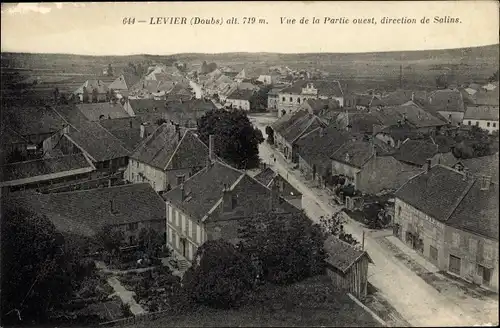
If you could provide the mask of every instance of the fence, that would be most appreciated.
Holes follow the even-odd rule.
[[[143,322],[147,322],[155,320],[159,318],[162,318],[172,314],[172,310],[163,310],[165,311],[151,312],[136,316],[124,318],[100,323],[99,326],[109,327],[118,326],[122,326],[140,323]]]

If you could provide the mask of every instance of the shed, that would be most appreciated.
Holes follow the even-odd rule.
[[[335,288],[352,294],[362,300],[367,294],[368,264],[373,262],[366,251],[360,250],[354,246],[331,235],[325,242],[324,247],[326,253],[327,273],[330,277]]]

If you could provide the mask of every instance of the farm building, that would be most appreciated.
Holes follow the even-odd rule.
[[[326,253],[327,273],[330,277],[335,288],[350,293],[360,299],[364,298],[367,294],[368,274],[368,264],[373,263],[367,252],[360,250],[353,246],[335,237],[331,236],[325,241],[324,248]]]

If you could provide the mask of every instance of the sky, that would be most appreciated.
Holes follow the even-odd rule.
[[[283,53],[400,51],[442,49],[489,45],[498,43],[498,5],[497,1],[375,2],[229,2],[111,3],[17,3],[1,4],[1,50],[12,52],[65,53],[92,55],[166,54],[187,53],[257,52],[276,52]],[[380,19],[385,16],[391,18],[415,18],[419,22],[422,17],[460,17],[461,24],[381,24]],[[149,25],[150,17],[187,17],[187,25]],[[190,25],[193,17],[221,19],[224,23],[220,25]],[[351,24],[324,24],[325,18],[350,18]],[[378,24],[352,24],[353,19],[362,19],[374,17]],[[255,18],[256,24],[242,24],[244,17]],[[281,17],[288,19],[296,19],[295,24],[281,24]],[[123,24],[124,18],[135,18],[136,24]],[[226,24],[233,17],[238,18],[240,25]],[[320,18],[320,24],[310,24],[313,17]],[[309,24],[299,24],[301,17],[309,19]],[[267,24],[259,24],[259,19],[264,19]],[[137,23],[143,19],[147,23]]]

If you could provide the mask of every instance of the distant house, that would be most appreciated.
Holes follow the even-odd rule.
[[[10,191],[14,191],[27,189],[38,188],[57,183],[91,178],[91,174],[96,169],[92,163],[83,153],[78,154],[68,155],[54,158],[45,158],[13,163],[4,165],[0,168],[2,173],[0,184],[3,193]]]
[[[375,137],[383,142],[387,143],[389,145],[394,148],[399,148],[401,145],[401,143],[408,139],[413,139],[418,138],[419,134],[417,130],[407,124],[400,123],[400,124],[387,127],[375,133]]]
[[[245,173],[216,160],[207,165],[203,169],[180,185],[163,195],[167,205],[167,244],[173,249],[175,253],[183,257],[186,261],[191,262],[197,250],[206,240],[223,239],[236,244],[239,240],[238,230],[240,221],[271,209],[281,213],[298,213],[298,209],[279,196],[278,192],[275,187],[270,189]]]
[[[124,118],[132,116],[130,112],[129,114],[126,109],[122,104],[118,103],[113,103],[106,102],[102,103],[84,103],[76,105],[77,109],[90,121],[96,122],[97,121],[108,119]]]
[[[301,108],[306,110],[310,113],[320,116],[320,117],[330,111],[336,112],[340,112],[341,109],[340,104],[337,100],[333,99],[308,99],[302,104]]]
[[[278,173],[274,171],[269,167],[267,167],[258,174],[253,177],[267,187],[270,188],[274,185],[276,185],[280,196],[299,209],[303,208],[302,207],[302,194],[295,188],[284,178]]]
[[[77,96],[80,102],[104,102],[108,100],[108,88],[106,85],[106,83],[101,80],[87,80],[78,88],[72,93]],[[84,94],[86,94],[87,99],[84,99]]]
[[[188,101],[194,98],[194,95],[190,88],[189,84],[184,84],[178,83],[174,85],[174,86],[166,95],[166,100],[167,102],[176,101]]]
[[[498,152],[492,155],[474,158],[464,159],[453,159],[443,164],[450,167],[451,167],[458,171],[468,175],[472,177],[479,178],[483,176],[487,176],[491,177],[491,182],[498,185],[499,177],[499,156]]]
[[[400,121],[404,124],[408,125],[419,132],[426,133],[432,133],[437,131],[448,123],[445,120],[440,118],[442,116],[437,117],[426,111],[412,101],[410,101],[398,106],[386,106],[378,110],[377,113],[388,118],[390,117],[397,118],[398,123]]]
[[[131,154],[128,166],[125,175],[126,180],[133,182],[149,182],[155,191],[167,191],[181,184],[190,177],[206,165],[209,155],[209,148],[191,131],[168,123],[164,123],[142,142],[140,146]]]
[[[58,231],[77,235],[89,238],[95,238],[97,234],[106,228],[123,232],[124,236],[123,243],[132,246],[137,244],[140,232],[143,228],[151,229],[164,234],[165,230],[165,204],[161,197],[147,184],[130,184],[126,185],[104,188],[99,188],[86,190],[45,194],[24,192],[12,194],[6,201],[11,206],[21,207],[46,216],[55,226]]]
[[[474,178],[441,165],[432,166],[428,165],[425,171],[411,179],[398,190],[395,194],[394,234],[426,258],[440,269],[469,281],[486,287],[493,290],[498,291],[498,254],[499,218],[498,214],[499,202],[498,184],[493,184],[490,177]]]
[[[327,273],[332,280],[334,286],[337,290],[350,293],[359,299],[365,298],[367,294],[368,282],[368,269],[369,263],[373,263],[367,252],[359,249],[331,235],[325,242],[324,247],[326,255]]]
[[[250,101],[255,93],[251,90],[243,90],[237,89],[227,96],[225,106],[228,107],[241,110],[250,111],[251,108]]]
[[[388,146],[373,139],[373,142],[359,141],[348,141],[331,154],[332,165],[331,174],[345,177],[347,183],[352,185],[355,189],[368,194],[376,194],[385,191],[397,189],[409,179],[421,171],[408,165],[403,164],[390,155],[390,150]]]
[[[309,180],[317,181],[319,186],[325,187],[329,176],[331,176],[331,154],[346,142],[353,138],[345,131],[340,131],[331,125],[325,128],[320,127],[304,135],[300,138],[297,141],[299,152],[299,171]]]
[[[318,80],[299,80],[289,87],[282,89],[279,94],[278,111],[279,118],[285,114],[297,111],[304,102],[308,99],[336,99],[342,108],[344,105],[344,94],[339,82],[338,81]]]
[[[111,91],[112,90],[118,95],[125,97],[129,95],[129,92],[136,83],[139,82],[140,78],[135,75],[129,74],[122,74],[113,81],[108,87]]]
[[[316,116],[307,112],[304,109],[297,112],[283,116],[271,125],[274,132],[274,142],[280,152],[282,152],[286,159],[296,164],[299,160],[299,156],[298,158],[299,150],[296,141],[303,135],[317,128],[326,126],[327,125]]]
[[[247,77],[247,73],[246,75],[245,69],[242,69],[234,78],[234,80],[238,82],[239,83],[243,82],[243,79],[244,81]]]
[[[265,74],[261,74],[257,79],[257,81],[261,82],[265,85],[273,85],[277,83],[278,82],[279,74],[275,73],[271,72],[273,73]]]
[[[285,87],[283,86],[279,87],[273,87],[268,93],[268,110],[271,111],[277,111],[278,107],[279,96],[279,92]]]
[[[463,119],[463,125],[476,126],[482,129],[486,130],[490,133],[494,132],[499,130],[499,107],[481,106],[468,106]]]
[[[462,93],[456,89],[446,89],[444,90],[438,90],[432,93],[428,98],[426,106],[432,110],[436,111],[444,117],[453,125],[461,125],[463,121],[464,115],[466,110]]]

